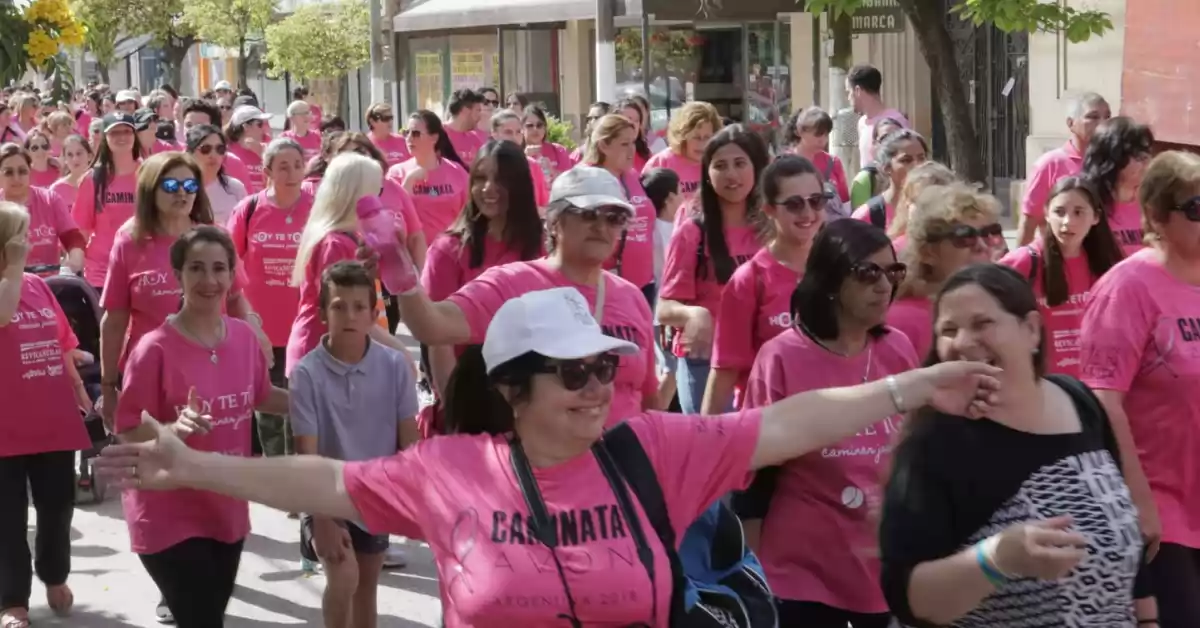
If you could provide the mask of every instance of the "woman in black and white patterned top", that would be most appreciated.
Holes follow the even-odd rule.
[[[1004,369],[1001,403],[986,419],[967,421],[923,408],[914,413],[894,454],[894,465],[886,491],[880,531],[883,588],[891,610],[905,625],[1004,628],[1031,627],[1158,628],[1155,604],[1142,577],[1142,545],[1136,511],[1121,473],[1115,441],[1106,416],[1090,390],[1076,380],[1060,376],[1043,377],[1045,344],[1035,298],[1024,277],[1008,268],[989,264],[966,267],[951,278],[938,296],[934,313],[934,348],[928,362],[955,360],[986,361]]]

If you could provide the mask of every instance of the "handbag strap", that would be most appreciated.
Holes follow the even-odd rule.
[[[592,450],[611,489],[618,502],[618,506],[633,538],[638,557],[648,575],[651,584],[652,618],[652,625],[657,624],[657,587],[653,553],[648,543],[636,511],[631,502],[626,482],[611,455],[603,440],[593,445]]]

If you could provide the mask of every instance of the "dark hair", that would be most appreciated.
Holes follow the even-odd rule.
[[[178,273],[182,273],[189,251],[197,244],[218,244],[224,248],[226,253],[231,275],[235,272],[237,257],[233,242],[228,234],[224,229],[210,225],[197,225],[184,233],[171,245],[169,253],[170,263],[173,270]]]
[[[529,104],[528,98],[521,92],[514,91],[506,94],[504,104],[507,106],[508,101],[515,98],[522,109]]]
[[[717,281],[723,285],[730,279],[737,265],[729,250],[725,237],[722,213],[719,200],[709,175],[709,169],[715,153],[726,145],[733,144],[739,147],[747,154],[754,168],[754,184],[747,198],[747,222],[753,222],[757,214],[760,200],[759,187],[762,173],[770,162],[770,156],[764,140],[761,136],[748,130],[742,124],[732,124],[719,131],[706,146],[701,165],[701,178],[698,195],[701,211],[697,219],[705,238],[707,255],[711,257]],[[696,267],[697,278],[704,279],[707,275],[707,264],[702,251]]]
[[[292,89],[292,100],[303,100],[307,98],[310,92],[308,88],[302,85],[298,85]]]
[[[540,257],[543,238],[543,222],[538,210],[528,161],[521,148],[511,142],[491,139],[480,150],[470,170],[470,188],[482,176],[481,165],[485,159],[494,159],[496,166],[496,178],[507,190],[508,205],[505,218],[504,243],[508,248],[519,251],[522,260],[532,260]],[[479,268],[483,264],[488,225],[488,220],[475,205],[473,194],[468,194],[468,201],[447,233],[454,235],[459,239],[461,247],[469,252],[469,268]]]
[[[304,178],[322,178],[329,164],[336,155],[346,152],[346,147],[352,145],[355,151],[372,158],[381,166],[382,170],[385,174],[388,170],[386,158],[364,133],[356,132],[340,132],[331,134],[323,138],[323,144],[321,153],[309,163]],[[324,145],[327,139],[328,145]]]
[[[847,74],[846,79],[848,83],[851,87],[858,87],[871,94],[879,94],[882,86],[882,75],[878,69],[870,65],[864,64],[860,64],[852,67]]]
[[[343,288],[360,287],[366,288],[369,294],[370,307],[373,311],[376,306],[378,298],[375,288],[374,280],[371,274],[360,262],[351,260],[343,260],[326,267],[322,273],[319,294],[319,308],[322,312],[327,308],[331,299],[331,291],[334,286]]]
[[[780,193],[781,181],[785,179],[806,174],[814,174],[824,186],[824,178],[811,161],[798,155],[785,154],[780,156],[770,163],[763,171],[760,177],[761,195],[763,202],[771,204],[775,203]]]
[[[907,141],[917,141],[928,156],[929,148],[926,139],[919,133],[914,130],[902,127],[885,135],[878,140],[875,155],[876,164],[881,172],[886,172],[890,176],[890,161],[899,151],[899,143]]]
[[[135,199],[135,211],[132,223],[132,236],[138,240],[162,233],[162,221],[156,195],[162,182],[169,171],[179,167],[185,167],[198,182],[202,182],[202,174],[198,164],[190,153],[172,151],[156,154],[146,159],[138,169]],[[215,219],[203,183],[194,195],[193,205],[189,217],[193,223],[212,225]]]
[[[422,109],[416,111],[410,115],[409,120],[418,119],[424,123],[428,132],[438,136],[435,145],[435,153],[442,158],[462,166],[465,170],[470,171],[470,166],[464,163],[458,154],[445,131],[441,120],[435,113],[429,110]]]
[[[156,139],[171,142],[176,142],[175,126],[174,122],[170,120],[159,120],[156,125],[155,134]]]
[[[1120,172],[1136,157],[1151,152],[1155,141],[1154,135],[1149,127],[1138,123],[1128,116],[1116,116],[1098,125],[1089,142],[1083,161],[1082,176],[1094,186],[1099,194],[1105,220],[1110,215],[1115,203],[1116,187]]]
[[[496,88],[489,86],[485,86],[477,90],[477,93],[486,101],[485,93],[490,92],[496,95],[497,99],[499,99],[500,95]]]
[[[533,376],[544,369],[546,358],[534,352],[526,353],[500,365],[489,375],[483,358],[481,345],[469,345],[461,354],[447,383],[444,402],[445,428],[447,434],[479,434],[498,435],[514,431],[514,419],[512,406],[496,388],[496,384],[503,384],[512,388],[514,401],[520,402],[528,399],[532,392]]]
[[[157,115],[157,112],[165,100],[164,96],[169,96],[171,95],[158,89],[159,93],[152,92],[150,96],[147,99],[146,104],[146,108],[153,110]]]
[[[635,141],[635,146],[636,154],[644,159],[648,159],[651,155],[644,131],[647,120],[645,119],[648,113],[637,100],[630,98],[626,98],[617,102],[613,108],[613,112],[618,113],[627,108],[632,108],[639,111],[639,122],[635,126],[637,133]]]
[[[222,119],[221,113],[218,107],[209,101],[199,99],[195,99],[187,103],[182,110],[184,116],[190,113],[201,113],[209,117],[208,125],[219,126]]]
[[[226,145],[227,143],[219,127],[212,124],[202,124],[191,127],[185,137],[186,144],[185,147],[187,153],[194,155],[204,140],[213,135],[220,137],[222,145]],[[230,192],[229,185],[229,179],[223,164],[218,171],[218,180],[221,186],[226,192]]]
[[[322,134],[339,131],[344,131],[347,129],[345,121],[340,116],[334,115],[325,115],[321,122],[320,129]]]
[[[177,90],[171,85],[167,83],[162,83],[158,89],[169,94],[172,98],[177,99],[179,98],[179,94]]]
[[[532,115],[538,118],[544,127],[545,135],[543,139],[543,143],[549,143],[549,123],[544,109],[540,106],[536,104],[532,104],[525,107],[520,115],[521,126],[524,130],[524,122],[525,118]],[[524,139],[522,134],[522,144],[524,144]]]
[[[246,105],[253,106],[256,108],[260,108],[259,101],[255,93],[247,87],[242,87],[237,92],[237,96],[233,99],[232,104],[234,108]]]
[[[112,151],[109,146],[106,132],[102,132],[92,162],[91,167],[94,184],[94,206],[97,211],[102,211],[106,194],[108,187],[116,177],[115,166]],[[134,132],[131,150],[133,159],[136,163],[143,153],[141,145],[136,132]]]
[[[0,163],[14,156],[20,156],[25,162],[27,166],[31,166],[31,156],[25,147],[18,143],[12,142],[0,144]]]
[[[667,168],[653,168],[646,171],[641,175],[640,182],[648,198],[655,206],[657,215],[661,215],[666,201],[671,194],[679,192],[680,180],[676,172]]]
[[[482,95],[468,88],[463,88],[453,92],[450,97],[447,110],[451,116],[457,116],[463,109],[482,103],[484,99]]]
[[[854,266],[882,249],[893,250],[891,241],[883,230],[860,220],[838,220],[825,225],[815,238],[807,260],[804,276],[793,292],[790,303],[791,319],[801,328],[801,332],[821,340],[834,340],[840,335],[837,319],[838,296],[845,280],[849,277]],[[868,331],[872,336],[879,337],[886,332],[886,327],[881,323]],[[893,286],[892,295],[893,300],[898,286]]]
[[[1113,233],[1100,203],[1099,193],[1085,178],[1072,176],[1061,179],[1055,184],[1047,198],[1047,212],[1051,201],[1060,195],[1073,191],[1081,193],[1098,217],[1097,223],[1091,226],[1082,243],[1082,248],[1087,258],[1088,266],[1094,278],[1102,276],[1123,258],[1123,253]],[[1048,227],[1043,232],[1042,286],[1048,306],[1057,306],[1066,302],[1070,297],[1061,245]]]
[[[783,130],[783,140],[785,146],[791,146],[800,142],[800,130],[812,130],[827,135],[832,132],[833,122],[829,114],[819,107],[814,106],[795,111],[788,120],[786,126]]]

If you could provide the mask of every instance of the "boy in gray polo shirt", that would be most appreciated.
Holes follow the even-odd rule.
[[[377,297],[373,277],[359,262],[339,262],[324,270],[320,292],[321,317],[328,330],[321,343],[298,363],[290,378],[290,416],[297,454],[313,454],[346,461],[358,461],[390,456],[419,438],[414,418],[418,409],[415,375],[408,356],[370,340],[368,335],[376,320]],[[321,560],[327,580],[323,601],[324,622],[328,628],[344,628],[376,625],[376,590],[389,539],[387,535],[373,535],[352,522],[303,515],[301,521],[301,552],[307,560]]]

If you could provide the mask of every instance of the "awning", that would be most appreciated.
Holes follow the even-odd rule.
[[[114,59],[122,60],[150,44],[152,37],[148,35],[143,35],[135,37],[127,37],[120,41],[115,47],[115,52]],[[85,61],[95,63],[95,58],[90,52],[86,52],[84,57]]]
[[[596,12],[596,0],[427,0],[403,11],[393,19],[393,29],[399,33],[422,31],[445,30],[561,22],[569,20],[594,19]],[[622,15],[631,1],[617,2],[616,15]]]

